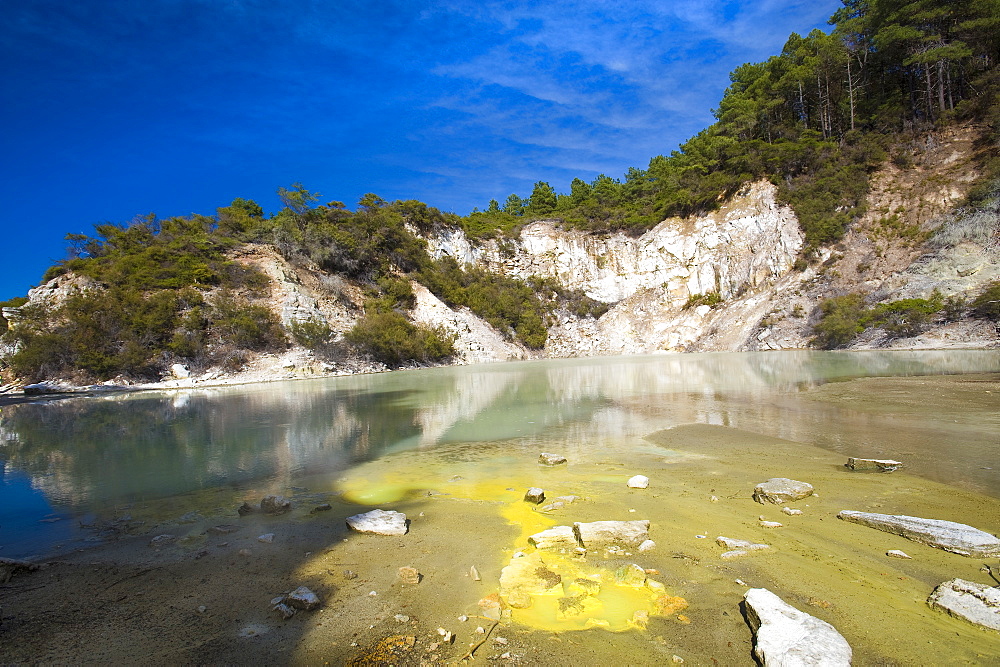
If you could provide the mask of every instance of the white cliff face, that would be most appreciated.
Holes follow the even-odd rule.
[[[557,357],[645,353],[662,350],[685,350],[705,336],[725,328],[725,335],[715,335],[710,349],[741,349],[766,311],[767,295],[792,266],[804,241],[793,211],[775,202],[776,187],[768,182],[754,183],[715,213],[692,219],[669,219],[637,238],[621,233],[601,236],[565,229],[545,220],[525,226],[518,241],[499,243],[493,240],[474,247],[460,230],[447,230],[427,240],[432,257],[452,256],[460,263],[477,265],[523,279],[533,276],[553,277],[565,287],[581,290],[593,299],[616,305],[598,320],[562,315],[550,330],[544,355]],[[693,295],[718,292],[725,302],[715,309],[704,306],[683,310],[684,303]],[[740,311],[736,320],[720,326],[724,312],[734,309]]]
[[[578,231],[560,229],[554,222],[542,221],[525,226],[518,241],[502,249],[494,240],[475,249],[459,231],[451,230],[428,240],[432,256],[450,255],[460,262],[478,264],[516,277],[545,276],[557,279],[561,284],[584,291],[590,297],[606,303],[616,303],[647,289],[665,288],[673,304],[682,304],[690,295],[717,292],[725,299],[778,278],[792,266],[803,240],[793,211],[775,203],[776,187],[766,181],[754,184],[718,211],[695,219],[669,219],[637,238],[620,233],[601,237]]]

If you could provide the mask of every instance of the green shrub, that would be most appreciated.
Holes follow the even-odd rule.
[[[398,366],[410,361],[433,362],[444,360],[454,355],[454,337],[440,330],[414,325],[399,313],[391,311],[366,314],[344,337],[361,352],[391,367]]]
[[[934,314],[940,311],[944,305],[943,297],[937,292],[928,300],[919,298],[905,299],[877,305],[867,310],[863,315],[860,322],[863,327],[878,327],[883,329],[892,337],[912,337],[923,331],[931,320]]]
[[[328,346],[333,341],[333,333],[328,324],[324,321],[317,319],[312,319],[301,321],[293,321],[290,327],[290,331],[294,340],[300,345],[310,350],[319,350]]]
[[[686,310],[697,307],[701,305],[706,305],[713,307],[723,302],[721,295],[716,291],[715,291],[704,294],[692,294],[685,303],[682,309]]]
[[[987,288],[972,301],[972,311],[973,316],[980,318],[988,319],[992,321],[1000,321],[1000,281],[994,281],[987,286]]]
[[[849,294],[824,300],[820,305],[822,315],[820,320],[814,325],[814,334],[813,345],[825,349],[833,349],[847,346],[863,329],[860,320],[864,311],[862,294]]]
[[[223,291],[216,295],[208,315],[208,319],[213,333],[221,344],[227,344],[240,348],[252,350],[263,350],[280,348],[286,344],[286,339],[278,317],[266,306],[252,303],[227,291]]]
[[[451,306],[464,306],[485,320],[509,339],[518,340],[531,349],[542,349],[547,339],[547,328],[548,310],[534,290],[525,282],[478,268],[462,269],[452,257],[445,257],[416,274],[418,279],[440,298]]]

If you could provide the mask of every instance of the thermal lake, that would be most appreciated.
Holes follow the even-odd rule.
[[[477,626],[492,632],[474,658],[541,664],[663,664],[678,656],[690,664],[751,664],[752,635],[739,605],[748,587],[766,587],[794,606],[833,624],[853,647],[856,664],[986,663],[1000,661],[1000,637],[931,609],[924,602],[934,586],[954,576],[990,584],[985,560],[959,556],[835,518],[843,509],[951,520],[1000,534],[1000,351],[803,351],[556,360],[414,370],[363,376],[25,402],[0,408],[0,557],[168,568],[203,615],[175,620],[189,630],[187,640],[150,637],[133,649],[113,642],[98,655],[120,661],[151,651],[165,661],[266,659],[287,662],[344,662],[391,650],[397,664],[457,660],[478,641]],[[544,529],[583,521],[648,519],[651,551],[541,554],[527,538]],[[750,499],[755,484],[776,476],[809,482],[817,493],[789,505],[803,511],[794,517]],[[547,573],[554,585],[513,605],[498,595],[502,571],[522,559]],[[409,532],[395,538],[350,533],[343,519],[376,508],[407,513]],[[320,593],[324,608],[282,621],[267,601],[302,582]],[[294,503],[288,515],[238,517],[236,507],[280,493]],[[769,551],[724,561],[718,535],[770,544]],[[892,474],[851,471],[843,466],[849,456],[900,460],[905,466]],[[32,652],[0,654],[7,659],[61,658],[39,639]],[[401,583],[396,571],[405,565],[420,570],[420,584]],[[522,500],[528,487],[541,487],[550,501],[536,505]],[[647,583],[623,582],[623,569],[637,564]],[[565,456],[566,465],[539,465],[541,451]],[[648,489],[627,488],[626,479],[639,474],[649,477]],[[503,605],[503,621],[492,628],[490,600]],[[146,546],[161,533],[177,538],[163,549]],[[455,634],[453,644],[432,640],[438,626]],[[912,560],[886,558],[891,549],[904,550]],[[577,499],[556,508],[549,502],[566,495]],[[232,533],[212,532],[219,525],[234,526]],[[95,658],[84,649],[69,658]]]

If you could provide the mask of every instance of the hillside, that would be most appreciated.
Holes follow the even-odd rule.
[[[780,55],[735,69],[713,124],[674,151],[618,178],[574,179],[567,194],[539,180],[528,198],[512,194],[462,218],[413,200],[389,202],[368,193],[353,211],[298,184],[278,190],[283,209],[269,216],[253,200],[237,199],[208,216],[162,219],[149,215],[125,225],[97,225],[93,236],[71,234],[72,256],[53,267],[27,297],[6,302],[0,322],[0,371],[8,385],[42,381],[141,383],[173,376],[178,380],[258,379],[378,370],[414,365],[665,351],[760,350],[798,348],[996,346],[999,310],[998,217],[1000,210],[1000,8],[995,1],[963,0],[941,8],[930,2],[848,2],[832,19],[833,33],[792,34]]]

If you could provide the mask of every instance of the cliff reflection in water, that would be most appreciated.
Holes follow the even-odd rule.
[[[81,511],[92,505],[166,497],[206,488],[247,485],[275,477],[287,484],[304,475],[331,473],[398,449],[433,446],[445,442],[478,442],[530,438],[542,447],[575,450],[607,438],[634,438],[681,423],[717,423],[807,442],[816,429],[827,429],[840,417],[825,406],[800,419],[801,403],[790,410],[784,397],[825,382],[872,375],[908,375],[1000,371],[1000,354],[993,352],[872,352],[852,353],[803,352],[685,355],[545,361],[419,370],[376,375],[226,388],[28,403],[4,407],[0,417],[0,454],[8,471],[26,474],[54,506]]]

